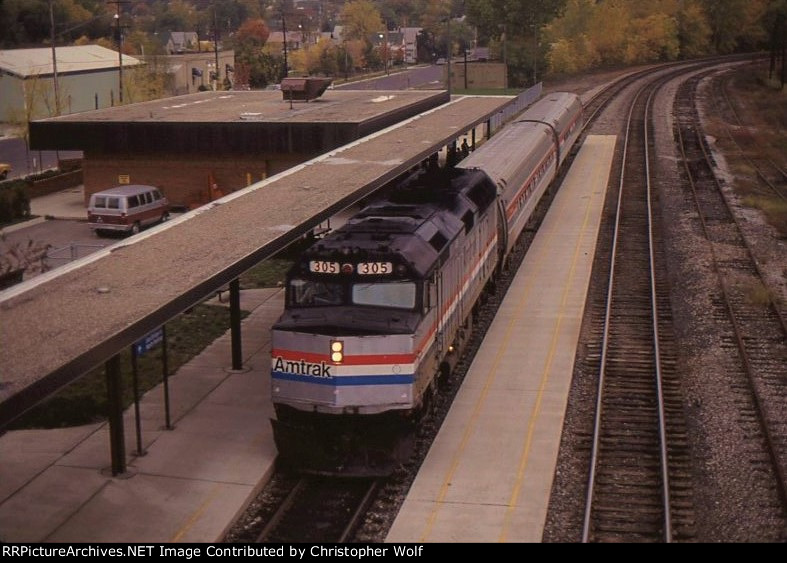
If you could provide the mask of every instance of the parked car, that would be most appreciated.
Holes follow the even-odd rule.
[[[157,187],[144,185],[123,185],[92,194],[90,198],[88,209],[88,225],[99,235],[112,231],[136,234],[144,227],[157,223],[165,221],[169,218],[169,202]]]

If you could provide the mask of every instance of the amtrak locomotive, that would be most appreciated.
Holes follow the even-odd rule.
[[[511,249],[580,133],[583,107],[575,94],[559,93],[544,97],[451,170],[426,170],[413,174],[352,217],[346,224],[312,245],[299,258],[287,276],[285,311],[272,329],[272,397],[277,417],[272,422],[280,460],[301,470],[337,474],[388,474],[411,454],[412,426],[437,391],[440,376],[450,371],[467,336],[474,306]]]

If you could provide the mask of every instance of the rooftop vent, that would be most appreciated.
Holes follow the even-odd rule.
[[[332,82],[333,78],[307,77],[297,78],[293,77],[283,79],[280,85],[284,101],[308,101],[316,99],[320,97]]]

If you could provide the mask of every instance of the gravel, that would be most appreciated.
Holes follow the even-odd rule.
[[[656,187],[661,200],[675,329],[680,351],[677,368],[681,375],[689,443],[692,451],[693,500],[696,521],[692,536],[681,541],[714,542],[772,542],[784,540],[787,525],[774,491],[756,468],[762,458],[761,446],[749,437],[756,430],[750,417],[748,392],[728,374],[730,358],[722,345],[724,333],[708,313],[719,290],[709,257],[709,246],[700,231],[692,203],[681,188],[681,168],[673,138],[672,104],[679,82],[674,80],[661,90],[655,101],[654,115],[666,117],[655,122],[657,169]],[[593,345],[593,337],[583,328],[547,521],[543,537],[544,542],[572,542],[580,540],[587,473],[590,425],[587,414],[592,411],[595,373],[587,373],[583,356]],[[779,292],[784,298],[784,266],[787,262],[786,246],[759,213],[739,206],[736,210],[743,228]],[[600,134],[621,134],[623,117],[619,106],[612,104],[590,132]],[[724,155],[716,154],[715,158],[729,185],[734,179],[725,165]]]

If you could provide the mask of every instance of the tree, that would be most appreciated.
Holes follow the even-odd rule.
[[[504,57],[508,66],[509,82],[520,87],[536,78],[538,68],[543,68],[546,49],[541,41],[542,29],[561,13],[567,0],[467,0],[467,13],[469,23],[479,28],[479,37],[486,41],[491,41],[494,37],[501,43]]]
[[[173,0],[169,2],[158,2],[153,5],[153,17],[152,19],[154,27],[150,32],[164,33],[174,31],[187,31],[196,29],[198,20],[197,15],[191,4],[183,0]]]
[[[292,52],[292,66],[299,72],[304,74],[313,75],[335,76],[338,72],[339,68],[338,55],[338,49],[330,39],[320,39],[317,44],[308,46]]]
[[[426,0],[388,0],[381,5],[382,16],[385,21],[391,22],[400,27],[416,27],[421,18],[427,4]]]
[[[777,63],[780,57],[781,61],[780,75],[779,77],[782,91],[787,81],[787,35],[787,0],[776,0],[771,2],[763,19],[765,28],[770,32],[769,45],[770,54],[769,79],[773,79],[774,74],[777,70]]]
[[[129,75],[127,80],[124,76],[124,103],[133,103],[157,99],[161,98],[166,96],[167,68],[158,65],[154,57],[147,64],[131,69],[127,71]]]
[[[257,46],[261,48],[266,42],[270,34],[270,31],[266,23],[261,19],[249,19],[242,23],[234,36],[235,44],[242,43],[249,43]]]
[[[593,43],[602,63],[614,65],[623,63],[626,59],[627,43],[630,35],[629,24],[632,19],[629,0],[611,0],[597,6],[590,21],[589,37]]]
[[[743,43],[749,43],[752,38],[759,41],[763,38],[761,34],[762,28],[758,21],[765,14],[765,2],[760,0],[703,0],[704,5],[711,31],[711,40],[714,50],[718,53],[732,53]]]
[[[343,11],[342,9],[341,20],[344,25],[343,36],[349,40],[361,40],[369,42],[369,37],[385,28],[380,13],[373,3],[369,0],[351,0],[345,4]]]
[[[345,45],[350,60],[354,65],[354,69],[364,69],[368,64],[365,55],[365,51],[368,40],[359,40],[354,40],[346,41]]]
[[[238,86],[248,86],[252,88],[262,88],[277,80],[283,64],[280,54],[266,47],[266,43],[271,31],[263,19],[248,19],[241,24],[237,31],[228,43],[235,50],[235,81]]]
[[[699,0],[688,0],[683,2],[678,12],[678,38],[680,46],[680,57],[685,59],[698,57],[708,53],[711,45],[711,30],[703,6]]]
[[[650,16],[633,20],[629,28],[630,36],[626,46],[626,62],[633,64],[654,61],[667,61],[676,59],[679,53],[679,45],[676,21],[665,14],[655,14]]]

